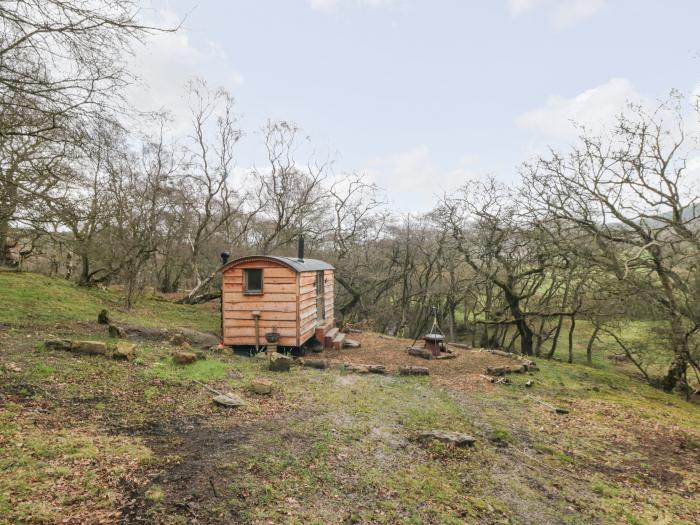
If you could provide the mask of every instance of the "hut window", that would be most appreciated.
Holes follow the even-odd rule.
[[[261,294],[263,291],[263,279],[262,275],[263,271],[262,269],[244,269],[244,284],[245,288],[244,289],[245,293],[250,294]]]

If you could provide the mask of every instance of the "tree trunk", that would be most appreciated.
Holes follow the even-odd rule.
[[[563,316],[559,316],[557,327],[554,334],[551,347],[547,355],[547,359],[552,359],[556,351],[559,337],[562,328],[563,322]]]
[[[4,218],[0,217],[0,267],[7,266],[11,266],[11,260],[9,252],[10,247],[7,241],[9,232],[9,223]]]
[[[592,357],[593,345],[599,331],[600,327],[598,324],[595,324],[594,330],[589,340],[587,345],[586,354],[587,364],[592,365]]]
[[[572,315],[570,325],[568,337],[568,363],[573,363],[573,336],[575,328],[576,321],[574,315]]]
[[[217,269],[204,279],[183,298],[176,302],[182,304],[196,304],[199,297],[205,295],[203,292],[211,283],[217,275],[218,269]]]
[[[89,259],[87,255],[83,254],[81,257],[81,273],[79,281],[79,286],[88,286],[91,284],[90,279],[90,270]]]

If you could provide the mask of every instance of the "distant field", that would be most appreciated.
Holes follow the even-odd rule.
[[[220,320],[215,306],[182,306],[147,297],[134,311],[123,311],[118,292],[80,289],[64,281],[34,275],[0,272],[0,523],[111,523],[372,524],[696,524],[700,515],[700,407],[642,384],[601,356],[591,368],[581,362],[579,340],[577,364],[538,361],[540,372],[511,376],[512,385],[494,385],[480,378],[480,371],[491,355],[464,351],[453,361],[424,361],[432,372],[429,378],[350,374],[337,368],[322,371],[296,367],[286,374],[268,372],[262,360],[221,353],[184,367],[173,364],[168,343],[140,343],[136,361],[122,362],[43,349],[42,341],[55,337],[106,339],[105,329],[94,322],[98,311],[106,307],[118,322],[169,327],[182,326],[215,331]],[[363,348],[327,354],[337,361],[383,360],[393,368],[403,361],[406,341],[363,334]],[[422,428],[467,432],[477,439],[475,448],[459,449],[438,443],[422,444],[412,438]],[[210,393],[192,380],[244,397],[248,405],[232,411],[213,406]],[[272,396],[258,396],[249,389],[255,377],[267,377],[275,383]],[[556,414],[543,403],[569,410],[569,414]]]

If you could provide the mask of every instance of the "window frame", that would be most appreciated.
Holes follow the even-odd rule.
[[[264,292],[264,268],[243,268],[243,295],[262,295]],[[260,290],[249,290],[249,281],[248,277],[250,271],[256,271],[260,272]]]

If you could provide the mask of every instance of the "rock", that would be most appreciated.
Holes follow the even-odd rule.
[[[354,373],[365,374],[369,373],[369,369],[367,365],[358,364],[344,363],[343,367],[345,371]]]
[[[219,336],[215,334],[207,332],[202,332],[187,328],[179,328],[178,333],[184,337],[193,347],[204,348],[217,345],[221,342]]]
[[[424,441],[435,440],[461,447],[470,447],[474,445],[477,439],[469,435],[457,432],[430,430],[426,430],[424,431],[417,431],[415,434],[415,438],[419,441],[426,442]]]
[[[130,361],[136,358],[136,344],[127,342],[118,342],[114,351],[112,355],[113,359],[122,360],[126,360]]]
[[[108,312],[106,309],[102,309],[99,313],[97,319],[98,324],[104,324],[109,325],[110,323]]]
[[[228,392],[228,393],[220,395],[214,396],[213,400],[217,405],[228,407],[238,407],[246,405],[244,401],[233,393]]]
[[[425,367],[411,366],[404,367],[399,367],[399,375],[429,375],[430,373],[429,369]]]
[[[60,350],[71,351],[71,340],[48,340],[44,342],[45,348],[55,350]]]
[[[410,347],[408,349],[408,354],[413,356],[418,357],[429,360],[435,357],[431,351],[424,348]]]
[[[262,378],[255,378],[251,383],[251,387],[254,392],[258,394],[265,395],[271,394],[273,385],[272,381]]]
[[[343,343],[344,348],[350,348],[354,349],[359,348],[361,347],[361,343],[358,341],[352,339],[348,339],[346,338]]]
[[[189,344],[184,335],[180,333],[176,333],[170,338],[169,343],[173,346],[182,346],[186,343],[189,347]]]
[[[126,337],[131,338],[149,340],[158,341],[162,341],[166,340],[170,337],[170,333],[164,329],[150,328],[138,326],[124,326],[120,327]]]
[[[72,341],[70,350],[73,352],[86,355],[103,355],[107,354],[108,350],[106,343],[97,341]]]
[[[198,359],[195,353],[182,351],[177,351],[172,354],[174,362],[178,364],[189,364],[194,362]]]
[[[121,328],[115,325],[110,324],[108,328],[108,333],[111,338],[124,338],[127,336],[126,335],[125,331]]]
[[[310,360],[304,359],[302,365],[305,367],[319,369],[323,370],[328,368],[328,361],[324,359]]]
[[[292,362],[291,358],[285,355],[276,352],[271,355],[270,364],[270,371],[289,371]]]

